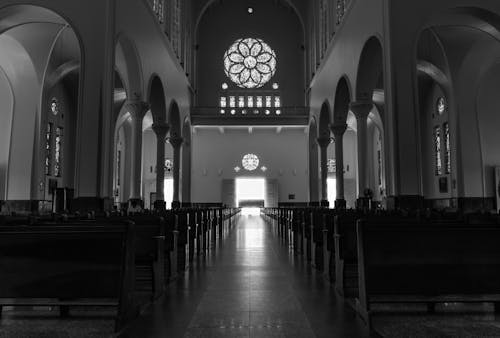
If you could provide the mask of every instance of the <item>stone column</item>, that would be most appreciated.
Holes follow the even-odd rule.
[[[179,192],[180,180],[180,172],[181,146],[183,142],[183,138],[179,137],[171,137],[169,140],[173,148],[173,197],[172,208],[179,208],[180,206]]]
[[[331,137],[321,137],[316,140],[320,148],[320,163],[321,185],[321,206],[328,207],[329,203],[328,198],[327,182],[328,170],[327,161],[328,161],[327,157],[327,153],[328,147],[331,142]]]
[[[347,125],[345,124],[334,124],[331,129],[334,135],[335,147],[336,174],[336,194],[335,209],[345,209],[346,205],[344,189],[344,170],[343,147],[343,135],[347,129]]]
[[[131,158],[132,163],[131,166],[131,179],[130,200],[142,200],[141,194],[142,156],[142,124],[144,116],[149,109],[149,105],[145,102],[141,101],[130,101],[126,103],[127,110],[130,114],[132,122]]]
[[[369,101],[359,101],[350,103],[350,109],[354,114],[356,118],[357,124],[358,155],[358,200],[359,202],[363,201],[360,207],[365,208],[364,190],[368,187],[367,146],[367,119],[369,114],[373,108],[373,102]]]
[[[164,194],[165,167],[165,148],[166,136],[169,130],[169,125],[163,122],[152,124],[152,129],[156,135],[157,141],[157,149],[156,172],[156,200],[154,203],[155,210],[165,210],[166,208]]]

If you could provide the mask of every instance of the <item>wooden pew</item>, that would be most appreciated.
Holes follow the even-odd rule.
[[[356,222],[360,216],[356,213],[345,213],[334,217],[334,240],[335,270],[335,289],[340,296],[349,297],[357,296],[358,289],[357,262],[357,251]]]
[[[147,291],[151,293],[151,299],[159,298],[164,291],[166,265],[165,256],[166,225],[163,217],[152,215],[135,214],[131,216],[96,217],[95,219],[68,218],[54,217],[49,218],[45,217],[37,217],[35,225],[54,225],[52,226],[69,224],[76,225],[92,225],[99,224],[105,226],[111,226],[122,225],[132,222],[136,225],[135,230],[135,261],[136,291]]]
[[[335,282],[335,256],[334,233],[334,218],[336,211],[331,209],[324,211],[323,218],[324,227],[323,230],[323,258],[324,268],[323,270],[325,278],[331,282]]]
[[[394,214],[365,215],[354,211],[341,213],[334,218],[335,258],[335,269],[336,273],[335,280],[335,288],[339,295],[349,298],[358,297],[358,258],[357,235],[356,225],[358,220],[362,218],[366,218],[374,222],[381,224],[420,224],[421,222],[418,218],[398,215]],[[434,224],[434,220],[428,220],[428,224]]]
[[[119,331],[128,321],[138,315],[138,309],[134,300],[134,225],[120,226],[86,225],[0,227],[0,306],[13,305],[52,305],[59,306],[63,315],[67,306],[116,306],[115,330]]]
[[[473,225],[442,223],[429,224],[415,223],[384,224],[360,219],[357,225],[357,233],[359,264],[359,296],[357,302],[357,310],[363,319],[370,325],[371,307],[373,303],[425,303],[432,312],[436,303],[447,302],[493,302],[497,312],[500,308],[500,228],[496,225]]]
[[[135,223],[135,233],[136,237],[135,254],[136,282],[137,286],[136,290],[139,290],[139,285],[145,285],[142,291],[151,291],[151,295],[152,299],[157,299],[164,293],[166,280],[165,275],[166,268],[165,255],[166,225],[164,217],[136,215],[129,218]]]

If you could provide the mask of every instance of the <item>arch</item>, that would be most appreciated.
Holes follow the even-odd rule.
[[[490,77],[485,80],[487,74],[500,72],[495,64],[500,57],[500,16],[483,9],[471,7],[459,7],[442,11],[431,16],[426,24],[422,26],[415,43],[416,83],[416,101],[419,106],[420,132],[422,148],[421,172],[424,197],[434,200],[440,198],[459,198],[465,201],[470,198],[482,198],[483,204],[474,203],[471,210],[465,205],[458,205],[469,211],[484,207],[489,210],[493,205],[494,187],[493,166],[500,165],[500,160],[491,146],[488,152],[484,147],[493,144],[494,134],[489,127],[498,124],[491,105],[496,99],[488,90],[499,85]],[[432,135],[429,128],[448,123],[451,147],[451,172],[443,172],[441,176],[456,184],[449,183],[448,191],[445,196],[437,187],[434,169],[435,151],[432,147]],[[428,109],[435,106],[436,95],[442,95],[449,103],[443,120],[429,122]],[[443,164],[443,168],[448,169],[449,159]],[[451,200],[444,206],[453,205]],[[446,152],[443,156],[450,157]]]
[[[45,147],[48,122],[55,119],[48,111],[49,104],[48,97],[54,90],[64,97],[61,107],[69,110],[65,120],[58,118],[57,127],[64,129],[63,137],[58,138],[62,144],[62,150],[57,150],[57,154],[62,155],[62,160],[57,156],[50,165],[63,165],[62,176],[57,175],[51,178],[58,181],[59,186],[72,188],[74,173],[74,143],[72,139],[75,133],[73,125],[81,105],[79,91],[82,81],[78,71],[84,55],[84,48],[79,34],[62,15],[51,9],[34,5],[20,4],[4,6],[0,10],[0,42],[2,53],[0,57],[0,68],[10,84],[10,91],[15,104],[10,113],[0,115],[0,124],[8,129],[8,139],[1,155],[3,171],[0,179],[4,184],[0,194],[4,199],[25,201],[34,200],[47,200],[49,174],[45,175],[45,164],[46,152]],[[25,203],[19,211],[31,210],[30,203]],[[57,167],[54,172],[60,172]],[[64,122],[70,120],[74,122]]]
[[[137,48],[134,42],[123,33],[119,33],[116,40],[115,55],[115,66],[118,70],[118,72],[121,76],[128,97],[140,99],[143,93],[143,73],[141,65],[140,58]]]
[[[368,39],[363,48],[359,61],[356,85],[356,100],[372,100],[374,90],[377,88],[383,88],[383,49],[380,41],[377,37],[373,36]]]
[[[351,88],[349,80],[346,76],[342,76],[337,85],[335,94],[334,103],[334,117],[333,119],[334,123],[345,124],[347,120],[347,116],[349,111],[349,105],[351,101]]]
[[[197,39],[198,33],[198,29],[199,25],[202,20],[203,17],[207,11],[216,1],[217,0],[208,0],[202,7],[196,19],[195,25],[194,27],[194,31],[196,35],[196,41]],[[282,0],[285,2],[290,6],[296,15],[300,22],[302,28],[303,36],[303,41],[306,41],[306,28],[303,17],[302,16],[296,6],[289,0]]]
[[[153,75],[150,82],[149,89],[149,101],[151,110],[153,117],[153,122],[160,122],[166,120],[166,110],[165,93],[163,84],[161,80],[157,75]]]
[[[421,36],[422,32],[429,28],[436,27],[463,26],[472,27],[481,31],[500,41],[500,16],[497,14],[483,8],[467,6],[462,6],[460,7],[450,8],[434,13],[421,28],[417,36]]]

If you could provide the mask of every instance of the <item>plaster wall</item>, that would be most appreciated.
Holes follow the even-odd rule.
[[[307,154],[308,144],[308,135],[301,129],[282,130],[278,135],[275,128],[267,130],[259,129],[254,129],[251,135],[247,129],[226,130],[222,135],[218,129],[202,129],[196,128],[196,132],[192,134],[193,139],[192,188],[192,199],[193,203],[216,202],[222,202],[222,181],[226,179],[234,179],[238,177],[263,177],[278,180],[279,202],[308,202],[308,158]],[[266,166],[268,170],[264,172],[258,170],[251,172],[243,169],[238,173],[234,172],[234,167],[238,166],[242,168],[241,160],[246,153],[254,153],[260,158],[260,166]],[[296,195],[294,200],[289,199],[290,194]]]

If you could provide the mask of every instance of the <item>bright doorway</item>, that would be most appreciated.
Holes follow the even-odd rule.
[[[336,194],[336,179],[334,178],[328,178],[327,181],[327,195],[330,206],[330,208],[333,208],[334,204],[335,206]]]
[[[238,207],[242,206],[242,215],[260,215],[260,207],[265,203],[266,195],[266,182],[265,178],[237,178],[235,186],[236,190],[236,204]]]
[[[167,209],[171,209],[171,207],[173,199],[173,180],[172,178],[168,178],[164,180],[164,198],[166,203],[166,207]]]

